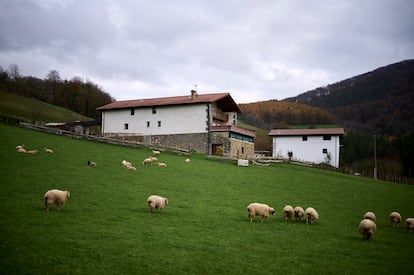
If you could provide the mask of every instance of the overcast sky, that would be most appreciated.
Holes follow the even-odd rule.
[[[197,85],[198,93],[229,92],[238,104],[273,99],[283,99],[393,63],[414,58],[414,0],[296,0],[209,0],[201,1],[147,0],[0,0],[0,65],[6,71],[11,63],[18,65],[21,75],[44,78],[50,70],[57,70],[62,79],[70,79],[76,76],[92,81],[117,100],[121,100],[186,95]]]

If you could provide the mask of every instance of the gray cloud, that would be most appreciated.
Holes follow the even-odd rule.
[[[187,94],[197,84],[200,93],[229,91],[238,103],[272,99],[281,99],[398,61],[414,57],[414,3],[409,0],[330,1],[326,0],[314,1],[299,0],[291,1],[184,1],[117,1],[113,0],[95,1],[65,0],[5,0],[0,3],[0,65],[7,69],[9,64],[17,64],[22,74],[43,77],[52,69],[58,70],[64,79],[79,76],[92,80],[118,100]]]

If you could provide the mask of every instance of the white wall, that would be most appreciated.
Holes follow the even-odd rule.
[[[285,137],[277,137],[273,137],[273,157],[277,157],[288,158],[288,153],[289,151],[293,152],[292,160],[306,161],[316,163],[325,163],[326,161],[327,154],[323,153],[323,149],[327,149],[327,151],[331,156],[330,165],[335,167],[339,167],[339,136],[331,136],[331,140],[324,140],[322,136],[308,136],[306,141],[302,141],[302,136]]]
[[[115,133],[130,135],[153,135],[176,134],[205,133],[207,132],[207,104],[190,104],[192,105],[168,106],[162,106],[156,107],[156,113],[153,114],[152,107],[144,108],[136,108],[134,111],[134,115],[131,115],[131,110],[129,109],[114,110],[104,111],[102,114],[102,134]],[[128,123],[128,130],[125,129],[125,123]],[[161,126],[158,126],[158,121],[161,121]],[[147,127],[147,122],[149,122],[151,126]]]

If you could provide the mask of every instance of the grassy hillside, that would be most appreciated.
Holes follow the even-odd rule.
[[[142,161],[151,151],[90,142],[0,125],[0,183],[1,187],[0,198],[0,273],[5,274],[25,273],[36,274],[232,274],[284,274],[288,273],[309,274],[379,274],[407,274],[412,273],[414,232],[408,233],[403,225],[394,229],[386,218],[391,211],[398,211],[405,217],[414,216],[414,186],[400,185],[314,169],[282,164],[265,167],[259,166],[239,167],[228,161],[207,160],[203,155],[192,155],[190,165],[184,162],[185,157],[161,152],[159,160],[168,163],[168,168],[143,167]],[[307,225],[303,222],[283,223],[281,212],[285,204],[316,207],[321,218],[315,225]],[[44,211],[43,196],[46,190],[54,188],[71,190],[71,196],[59,212],[53,207],[48,214]],[[356,228],[365,211],[374,211],[377,216],[378,232],[371,241],[363,241]],[[246,205],[255,201],[266,203],[276,208],[276,215],[261,223],[257,217],[252,224],[248,223]],[[147,212],[146,199],[151,193],[168,197],[170,202],[164,210],[153,214]],[[52,156],[40,151],[37,156],[15,153],[15,146],[24,143],[27,149],[40,149],[46,146],[56,151]],[[125,170],[119,163],[124,159],[131,161],[138,169],[134,172]],[[97,167],[87,167],[87,159],[98,163]]]
[[[4,115],[20,119],[25,121],[41,123],[53,122],[57,122],[86,121],[93,120],[93,119],[63,108],[42,102],[36,99],[25,97],[15,94],[0,92],[0,115]]]

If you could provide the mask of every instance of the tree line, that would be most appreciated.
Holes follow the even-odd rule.
[[[28,97],[35,98],[44,102],[65,108],[86,116],[90,117],[100,122],[101,118],[100,112],[95,111],[97,107],[110,103],[116,100],[112,97],[96,84],[91,81],[76,76],[69,80],[65,79],[61,79],[59,72],[56,70],[50,70],[43,79],[36,78],[31,76],[21,76],[18,65],[12,64],[5,71],[0,65],[0,91],[17,94]]]

